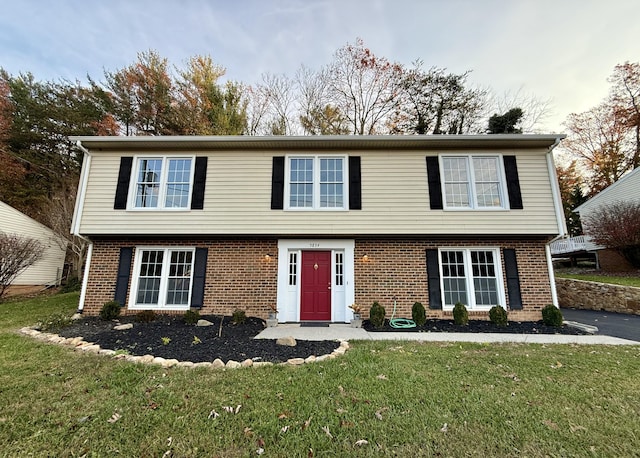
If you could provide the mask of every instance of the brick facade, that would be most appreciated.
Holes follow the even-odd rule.
[[[377,239],[355,239],[355,302],[367,309],[376,300],[387,309],[387,317],[391,316],[394,297],[397,301],[397,317],[410,317],[412,304],[417,301],[422,302],[431,318],[450,317],[452,313],[429,309],[425,249],[443,247],[495,247],[515,249],[518,263],[523,310],[509,311],[509,319],[516,321],[539,320],[544,306],[552,302],[545,253],[545,241],[540,239],[499,241],[494,239],[455,240]],[[277,299],[277,239],[237,240],[205,240],[183,239],[148,240],[95,239],[88,280],[84,314],[97,315],[103,304],[114,297],[120,248],[142,246],[183,246],[208,248],[204,303],[201,314],[220,314],[229,315],[237,308],[245,310],[248,315],[266,318],[270,304],[275,304]],[[487,319],[487,312],[470,313],[470,318]],[[266,253],[271,255],[270,261],[263,258]],[[123,313],[138,313],[123,309]]]
[[[411,309],[415,301],[422,303],[427,311],[428,318],[451,318],[453,313],[429,309],[425,250],[441,247],[489,247],[512,248],[516,250],[523,306],[522,310],[509,310],[509,319],[515,321],[536,321],[541,319],[541,308],[552,302],[550,281],[547,269],[544,240],[527,240],[499,241],[491,239],[457,240],[420,240],[408,239],[362,240],[356,239],[355,250],[355,264],[356,303],[368,308],[375,300],[384,306],[389,318],[393,310],[394,296],[396,300],[396,316],[401,317],[411,317]],[[488,312],[469,312],[470,319],[488,319]],[[366,254],[367,261],[362,260]]]

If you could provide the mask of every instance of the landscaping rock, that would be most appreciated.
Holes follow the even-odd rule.
[[[242,368],[243,366],[244,368],[253,366],[254,363],[253,360],[249,359],[245,359],[241,364]]]
[[[301,358],[292,358],[287,361],[288,364],[297,366],[298,365],[302,365],[305,363],[305,359]]]
[[[199,327],[203,327],[212,326],[213,324],[213,323],[209,321],[204,319],[201,319],[197,321],[196,326]]]
[[[216,369],[224,368],[225,366],[225,364],[221,359],[217,358],[211,364],[213,368],[218,368]]]
[[[118,325],[113,328],[115,330],[126,330],[134,328],[132,323],[128,323],[126,324]]]
[[[236,369],[242,367],[242,364],[238,362],[233,360],[229,360],[226,364],[225,367],[231,369]]]
[[[297,341],[291,336],[287,336],[287,337],[278,338],[276,342],[277,345],[293,347],[297,345]]]

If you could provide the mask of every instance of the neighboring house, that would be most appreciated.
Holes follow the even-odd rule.
[[[28,268],[18,276],[12,284],[17,286],[30,285],[57,285],[60,281],[64,265],[67,242],[56,235],[52,230],[5,203],[0,202],[0,232],[7,234],[13,234],[38,240],[44,247],[41,259]]]
[[[563,136],[553,135],[435,135],[431,136],[191,137],[72,137],[85,154],[72,232],[91,241],[79,309],[95,316],[106,301],[119,300],[126,314],[148,309],[177,313],[194,307],[204,314],[230,314],[239,307],[249,315],[266,317],[270,305],[277,305],[280,322],[318,321],[347,322],[353,317],[349,305],[356,303],[368,309],[375,300],[385,307],[389,317],[396,302],[396,316],[410,317],[413,303],[422,301],[430,317],[450,316],[454,304],[460,300],[472,314],[485,317],[493,304],[508,308],[511,320],[539,320],[544,305],[557,303],[548,242],[566,233],[551,151]]]
[[[608,187],[578,207],[574,211],[580,215],[581,221],[586,221],[597,209],[622,201],[635,202],[640,202],[640,168],[636,168]],[[584,249],[590,252],[596,251],[600,268],[607,270],[626,270],[634,268],[624,258],[615,252],[606,249],[591,242],[587,235],[584,239],[585,244]]]

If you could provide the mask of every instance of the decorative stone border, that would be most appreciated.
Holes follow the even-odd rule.
[[[226,362],[216,358],[213,362],[204,362],[194,363],[190,361],[179,361],[175,359],[167,359],[150,355],[137,356],[120,353],[109,349],[102,349],[99,345],[84,341],[81,337],[67,338],[51,333],[42,332],[30,327],[22,327],[19,332],[23,334],[44,342],[57,344],[71,347],[76,351],[91,353],[108,356],[118,360],[123,360],[134,363],[143,364],[155,364],[164,368],[177,367],[195,368],[202,367],[217,369],[232,369],[254,367],[274,366],[272,362],[255,361],[248,359],[241,362],[230,360]],[[345,354],[350,347],[349,342],[341,339],[340,346],[331,353],[319,356],[312,355],[305,358],[292,358],[278,365],[297,366],[334,359]]]

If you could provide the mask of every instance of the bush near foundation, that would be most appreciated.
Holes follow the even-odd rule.
[[[417,326],[421,326],[425,324],[426,320],[426,312],[424,306],[419,302],[415,302],[412,308],[412,319]]]
[[[120,303],[117,301],[109,301],[104,304],[100,312],[100,316],[102,320],[109,321],[117,318],[120,314],[121,310]]]
[[[500,306],[494,306],[489,310],[489,315],[490,321],[494,324],[499,327],[506,327],[508,323],[508,319],[506,310]]]
[[[543,323],[548,326],[561,327],[563,323],[563,316],[561,311],[556,307],[552,304],[549,304],[542,309]]]
[[[466,306],[459,302],[454,305],[453,312],[454,324],[462,326],[466,326],[469,320],[468,316],[468,312]]]
[[[384,307],[382,307],[376,300],[370,309],[370,320],[371,324],[378,328],[382,327],[384,325],[386,312]]]

